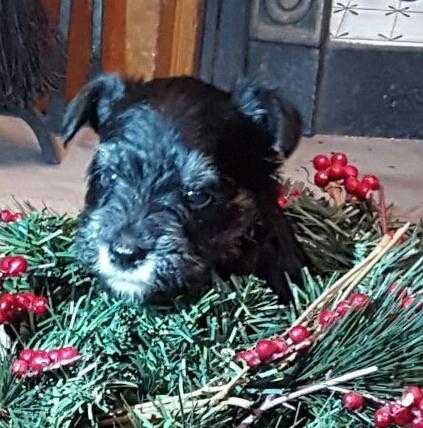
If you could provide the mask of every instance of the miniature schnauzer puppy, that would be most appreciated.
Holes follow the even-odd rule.
[[[231,94],[190,77],[165,78],[144,82],[126,80],[117,75],[101,75],[85,87],[70,104],[65,115],[63,133],[66,145],[86,122],[99,134],[100,144],[88,171],[88,189],[75,244],[79,258],[114,293],[143,301],[172,296],[175,292],[200,290],[210,283],[214,271],[220,276],[254,274],[266,281],[285,302],[291,297],[286,282],[286,273],[296,281],[306,260],[294,236],[289,222],[277,204],[278,186],[275,176],[283,160],[296,146],[299,136],[300,124],[295,113],[286,107],[274,93],[247,82],[240,83]]]

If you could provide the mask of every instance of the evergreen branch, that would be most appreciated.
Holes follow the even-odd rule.
[[[303,320],[322,304],[326,304],[328,299],[332,298],[335,293],[340,294],[346,287],[351,288],[364,278],[381,258],[396,244],[403,234],[407,231],[409,224],[405,224],[391,239],[387,236],[382,239],[380,243],[365,260],[337,281],[330,287],[299,317],[299,320]],[[189,412],[195,409],[200,409],[204,407],[212,407],[218,404],[215,411],[226,407],[225,402],[221,402],[231,389],[248,370],[246,366],[243,371],[232,379],[229,383],[221,387],[220,391],[210,398],[198,398],[205,393],[210,391],[206,388],[201,388],[197,391],[182,396],[164,397],[159,398],[161,406],[165,406],[167,411],[173,412],[178,411]],[[139,411],[148,419],[155,417],[160,417],[163,409],[158,409],[156,404],[153,400],[152,402],[147,402],[134,406],[133,411]],[[281,370],[285,368],[296,359],[298,351],[302,348],[310,345],[310,342],[295,345],[296,350],[290,355],[284,354],[284,359],[277,369]],[[322,331],[318,330],[313,340],[321,339],[324,335]],[[180,400],[184,401],[184,408],[180,409]],[[276,355],[273,359],[281,358]],[[295,324],[299,323],[298,319]],[[267,404],[263,407],[266,409]],[[283,400],[280,404],[284,404]]]
[[[216,279],[211,290],[199,299],[180,296],[165,307],[143,307],[114,300],[100,292],[95,280],[88,276],[73,257],[71,247],[77,220],[48,213],[30,212],[23,220],[0,228],[0,254],[24,254],[30,266],[28,275],[3,281],[4,289],[12,292],[29,288],[49,297],[50,314],[32,324],[26,320],[19,324],[6,326],[7,334],[16,342],[8,352],[11,358],[23,347],[46,349],[68,345],[77,346],[82,357],[75,367],[65,367],[37,378],[17,380],[10,375],[10,358],[0,360],[0,427],[66,428],[88,426],[130,424],[141,427],[227,428],[245,419],[257,403],[286,396],[324,379],[336,369],[334,377],[370,366],[380,367],[377,372],[341,385],[330,386],[297,400],[295,407],[286,401],[259,416],[262,426],[329,427],[354,425],[359,420],[368,422],[371,406],[359,415],[345,413],[335,393],[351,389],[379,400],[392,400],[406,383],[423,383],[423,350],[421,344],[423,313],[420,309],[423,280],[422,231],[416,226],[410,239],[397,247],[386,237],[382,256],[377,248],[379,233],[371,206],[366,204],[330,207],[305,195],[297,208],[294,203],[288,207],[289,215],[299,221],[299,237],[320,264],[312,274],[305,270],[303,289],[291,284],[294,298],[291,307],[281,307],[273,293],[257,278],[233,278],[228,282]],[[329,329],[317,329],[308,352],[298,352],[307,342],[290,347],[290,352],[236,378],[245,370],[232,361],[237,350],[252,348],[258,339],[279,336],[324,293],[338,283],[339,288],[318,304],[306,317],[312,331],[316,326],[315,316],[320,307],[341,297],[349,287],[357,285],[360,291],[366,290],[372,303],[361,311],[350,313]],[[387,291],[393,282],[416,301],[404,310],[401,300]],[[368,260],[363,262],[369,252],[380,259],[364,274]],[[134,410],[143,405],[153,416]],[[352,272],[342,275],[352,265]],[[318,271],[322,277],[312,276]]]
[[[352,279],[350,285],[346,289],[341,297],[341,300],[346,298],[352,291],[360,282],[371,270],[382,258],[382,257],[396,245],[405,234],[410,227],[410,223],[406,223],[406,224],[396,231],[394,235],[383,249],[377,253],[374,259],[369,263]],[[388,234],[384,236],[389,236]]]
[[[301,324],[304,321],[320,307],[321,307],[336,293],[345,290],[343,299],[348,295],[351,291],[370,271],[382,258],[400,239],[406,232],[410,226],[410,222],[404,225],[404,226],[397,230],[393,238],[388,236],[384,236],[379,244],[368,256],[368,257],[354,267],[338,280],[307,308],[298,318],[293,325]],[[283,336],[287,335],[287,330],[283,335]]]
[[[329,379],[319,383],[306,386],[297,390],[276,398],[267,398],[260,407],[255,410],[239,424],[237,428],[245,428],[251,425],[259,419],[263,414],[265,412],[286,402],[291,401],[300,397],[314,393],[321,390],[329,388],[333,386],[372,374],[378,371],[376,365],[365,369],[357,370],[332,379]]]

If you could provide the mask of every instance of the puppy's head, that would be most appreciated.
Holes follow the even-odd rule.
[[[292,115],[271,91],[262,90],[251,84],[241,84],[231,95],[192,78],[161,79],[145,83],[124,81],[118,75],[103,75],[87,85],[69,105],[64,122],[65,144],[69,141],[83,124],[89,123],[99,135],[101,142],[88,170],[88,189],[76,245],[79,256],[108,288],[119,294],[144,300],[158,294],[168,295],[183,287],[196,288],[207,283],[212,270],[242,258],[243,242],[249,239],[262,207],[275,198],[276,184],[271,178],[283,157],[292,151],[298,138],[299,127]]]

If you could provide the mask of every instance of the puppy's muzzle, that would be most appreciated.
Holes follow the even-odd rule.
[[[124,268],[129,268],[135,265],[136,263],[144,260],[149,252],[150,250],[140,245],[139,241],[135,238],[127,234],[123,233],[116,237],[110,245],[109,249],[111,262],[120,266]]]

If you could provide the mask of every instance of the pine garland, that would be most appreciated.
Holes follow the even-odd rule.
[[[420,307],[423,288],[423,257],[421,231],[417,226],[410,227],[407,240],[401,244],[386,238],[378,248],[380,237],[373,210],[365,205],[345,205],[337,209],[305,192],[298,201],[289,205],[286,212],[297,219],[297,232],[310,254],[317,260],[324,248],[332,247],[324,265],[318,263],[315,274],[304,271],[305,290],[291,284],[295,302],[288,308],[278,304],[276,296],[254,277],[233,278],[228,283],[216,278],[212,289],[197,301],[181,296],[167,306],[155,307],[132,305],[109,297],[99,289],[95,280],[77,264],[72,255],[72,239],[77,223],[75,219],[48,212],[29,211],[21,221],[0,227],[0,255],[25,255],[29,265],[28,275],[3,280],[3,289],[10,291],[30,290],[49,297],[49,314],[38,320],[30,317],[19,324],[6,326],[7,332],[15,341],[0,362],[0,427],[83,427],[87,426],[202,427],[258,426],[281,427],[297,426],[324,427],[365,426],[371,422],[374,409],[386,400],[398,399],[405,384],[423,384],[423,347],[422,342],[423,312]],[[302,320],[316,333],[309,350],[250,369],[235,359],[237,352],[254,346],[258,339],[284,334],[322,294],[335,287],[335,291]],[[51,349],[64,346],[76,346],[82,356],[74,365],[60,368],[37,377],[18,379],[11,374],[10,367],[22,348]],[[372,303],[362,310],[351,312],[326,331],[316,326],[316,314],[327,304],[335,305],[351,285],[368,295]],[[345,390],[355,390],[369,397],[367,407],[361,412],[350,413],[343,408],[339,398]],[[413,303],[406,308],[390,288],[394,283],[415,297]],[[370,263],[375,264],[365,276],[359,277]],[[351,273],[348,269],[357,262],[362,264]],[[340,258],[334,249],[335,245],[344,254]]]

